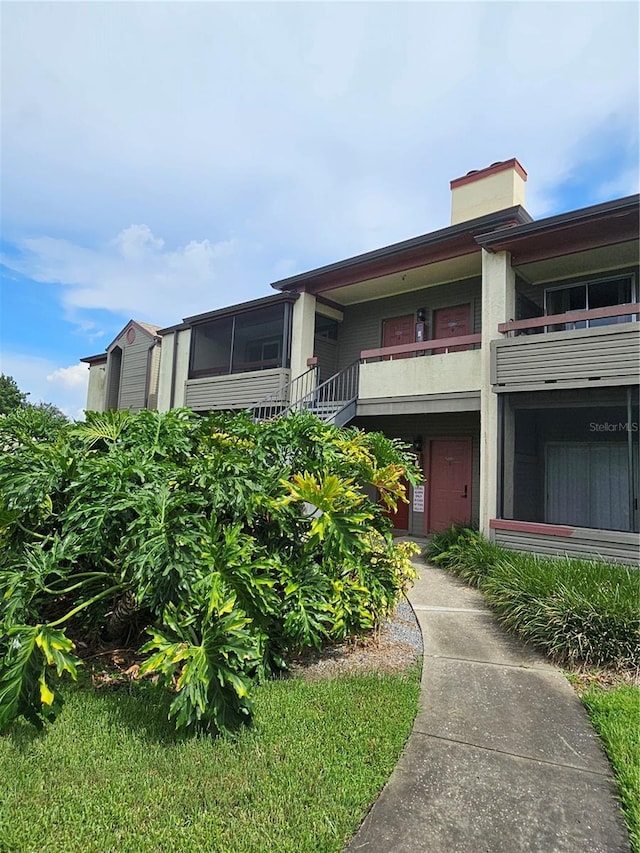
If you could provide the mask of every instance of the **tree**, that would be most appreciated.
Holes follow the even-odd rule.
[[[26,403],[27,394],[21,391],[13,377],[4,374],[0,374],[0,414],[5,415],[17,409],[24,407]]]

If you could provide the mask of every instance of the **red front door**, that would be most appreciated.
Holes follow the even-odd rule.
[[[433,338],[449,338],[468,335],[472,334],[471,327],[471,304],[465,304],[452,307],[439,309],[435,310],[433,323],[434,327]],[[469,347],[463,346],[458,347],[451,347],[447,350],[450,352],[466,350]],[[434,354],[446,352],[443,348],[433,350]]]
[[[383,323],[382,347],[389,347],[405,344],[414,343],[415,339],[415,319],[414,315],[407,315],[407,316],[384,320]],[[392,359],[411,357],[411,353],[394,355]]]
[[[447,529],[455,524],[469,524],[471,519],[472,442],[470,438],[457,438],[455,439],[435,439],[430,441],[430,451],[428,485],[429,491],[428,522],[427,532],[434,532]]]

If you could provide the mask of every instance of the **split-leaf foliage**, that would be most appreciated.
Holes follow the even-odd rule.
[[[251,718],[253,685],[284,667],[287,655],[306,646],[318,646],[375,628],[391,611],[413,576],[411,545],[394,543],[385,511],[406,498],[402,478],[416,484],[421,476],[407,447],[380,434],[329,426],[307,413],[256,424],[248,414],[198,416],[183,408],[161,414],[153,411],[88,413],[84,424],[42,423],[41,417],[22,409],[0,420],[0,732],[21,715],[38,726],[55,718],[61,707],[59,678],[75,678],[82,648],[105,639],[146,631],[140,675],[156,677],[171,692],[170,716],[179,730],[228,733]]]

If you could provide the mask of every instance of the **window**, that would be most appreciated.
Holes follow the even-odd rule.
[[[235,322],[232,371],[234,373],[282,367],[282,346],[284,322],[284,306],[280,304],[236,315]]]
[[[225,317],[194,326],[192,333],[190,377],[211,376],[229,373],[233,323],[233,317]]]
[[[638,388],[633,386],[590,389],[586,397],[584,390],[574,389],[501,395],[503,413],[500,445],[502,480],[499,511],[502,518],[518,521],[575,526],[585,528],[627,531],[640,531],[638,504],[640,489],[640,420]]]
[[[246,363],[271,362],[278,362],[280,358],[281,342],[279,338],[272,339],[251,341],[247,344],[246,351]]]
[[[546,462],[545,519],[546,523],[568,524],[589,528],[623,530],[630,530],[629,494],[630,478],[627,447],[625,443],[568,443],[550,443],[546,445]]]
[[[254,371],[288,366],[288,357],[290,317],[290,304],[278,303],[231,315],[210,320],[194,325],[192,329],[190,378],[196,378]]]
[[[315,337],[333,341],[337,341],[338,335],[338,322],[334,319],[316,313],[315,322]]]
[[[545,292],[545,315],[554,315],[573,311],[598,309],[633,302],[635,297],[635,284],[632,276],[628,276],[583,282],[564,287],[548,288]],[[550,326],[549,330],[556,331],[614,324],[628,322],[632,319],[631,315],[600,318]]]

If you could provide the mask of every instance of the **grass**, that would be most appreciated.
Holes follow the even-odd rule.
[[[608,756],[614,769],[618,783],[622,808],[629,831],[633,850],[640,853],[640,688],[632,686],[621,686],[613,690],[606,690],[594,686],[581,696],[586,706],[595,729],[601,738]]]
[[[313,682],[296,679],[268,682],[257,690],[254,727],[241,731],[236,739],[179,738],[166,720],[166,700],[158,697],[152,685],[142,685],[131,694],[127,689],[96,691],[88,687],[67,691],[65,708],[55,724],[39,733],[26,723],[17,723],[0,741],[0,852],[21,853],[50,849],[74,853],[175,853],[236,853],[342,851],[393,768],[411,729],[417,706],[420,673],[415,669],[400,675],[357,675]]]

